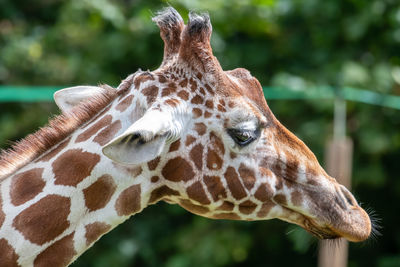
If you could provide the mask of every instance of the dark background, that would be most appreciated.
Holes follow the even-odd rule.
[[[246,67],[265,86],[282,86],[304,91],[320,85],[338,86],[351,86],[394,95],[400,95],[400,3],[395,0],[246,0],[194,0],[173,0],[169,1],[186,19],[188,10],[209,11],[213,26],[212,46],[224,69]],[[152,14],[168,4],[162,1],[146,0],[39,0],[35,1],[3,0],[0,4],[0,85],[69,85],[106,83],[116,87],[123,78],[139,69],[156,69],[161,62],[163,49],[158,29],[151,21]],[[146,209],[102,238],[96,245],[77,260],[73,266],[165,266],[169,267],[192,266],[316,266],[318,247],[316,240],[299,228],[277,220],[256,222],[216,221],[192,215],[177,206],[160,203]],[[381,222],[381,236],[367,243],[350,245],[349,266],[376,266],[383,267],[400,266],[400,178],[400,114],[398,110],[351,102],[347,102],[347,133],[354,141],[354,156],[352,190],[365,207],[375,211]],[[332,136],[333,101],[297,100],[267,101],[277,118],[308,145],[322,163],[326,141]],[[50,115],[59,113],[54,103],[1,103],[0,108],[0,144],[3,149],[10,144],[7,140],[17,140],[45,125]]]

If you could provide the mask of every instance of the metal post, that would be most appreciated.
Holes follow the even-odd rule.
[[[351,139],[346,136],[346,101],[340,98],[336,98],[334,112],[334,128],[333,130],[334,134],[332,139],[327,142],[325,158],[326,170],[328,174],[337,179],[338,182],[350,189],[351,183],[352,161],[353,144]],[[346,240],[342,240],[339,244],[330,246],[328,241],[320,241],[318,265],[320,267],[347,267],[348,249],[348,243]]]

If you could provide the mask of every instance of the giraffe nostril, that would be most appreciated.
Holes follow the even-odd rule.
[[[340,190],[341,194],[344,198],[348,205],[353,206],[358,206],[358,204],[354,197],[353,196],[348,190],[347,188],[341,185],[340,186]]]

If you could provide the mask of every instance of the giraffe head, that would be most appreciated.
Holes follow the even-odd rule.
[[[314,155],[303,142],[281,125],[271,112],[266,102],[259,82],[245,69],[223,71],[217,59],[213,56],[210,41],[212,29],[208,15],[190,13],[187,25],[173,8],[167,8],[153,19],[159,27],[165,47],[163,61],[159,69],[152,72],[139,71],[129,77],[119,86],[127,91],[119,99],[117,105],[121,112],[121,120],[130,121],[130,126],[103,147],[103,153],[117,165],[125,168],[140,165],[146,170],[154,190],[148,195],[149,203],[154,203],[160,200],[176,203],[196,214],[215,219],[260,220],[276,218],[299,225],[319,238],[328,239],[343,237],[351,241],[362,241],[368,238],[371,232],[371,223],[368,215],[359,205],[350,192],[322,169]],[[69,98],[78,103],[80,97],[67,97],[59,93],[59,105],[67,109],[68,104],[61,99]],[[96,93],[94,88],[80,89],[75,92]],[[136,106],[128,112],[130,106]]]

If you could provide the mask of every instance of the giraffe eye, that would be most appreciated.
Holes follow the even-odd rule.
[[[237,144],[240,146],[245,146],[249,144],[258,138],[260,134],[260,130],[258,129],[254,131],[245,130],[241,129],[228,129],[227,131],[228,133],[235,142]]]

